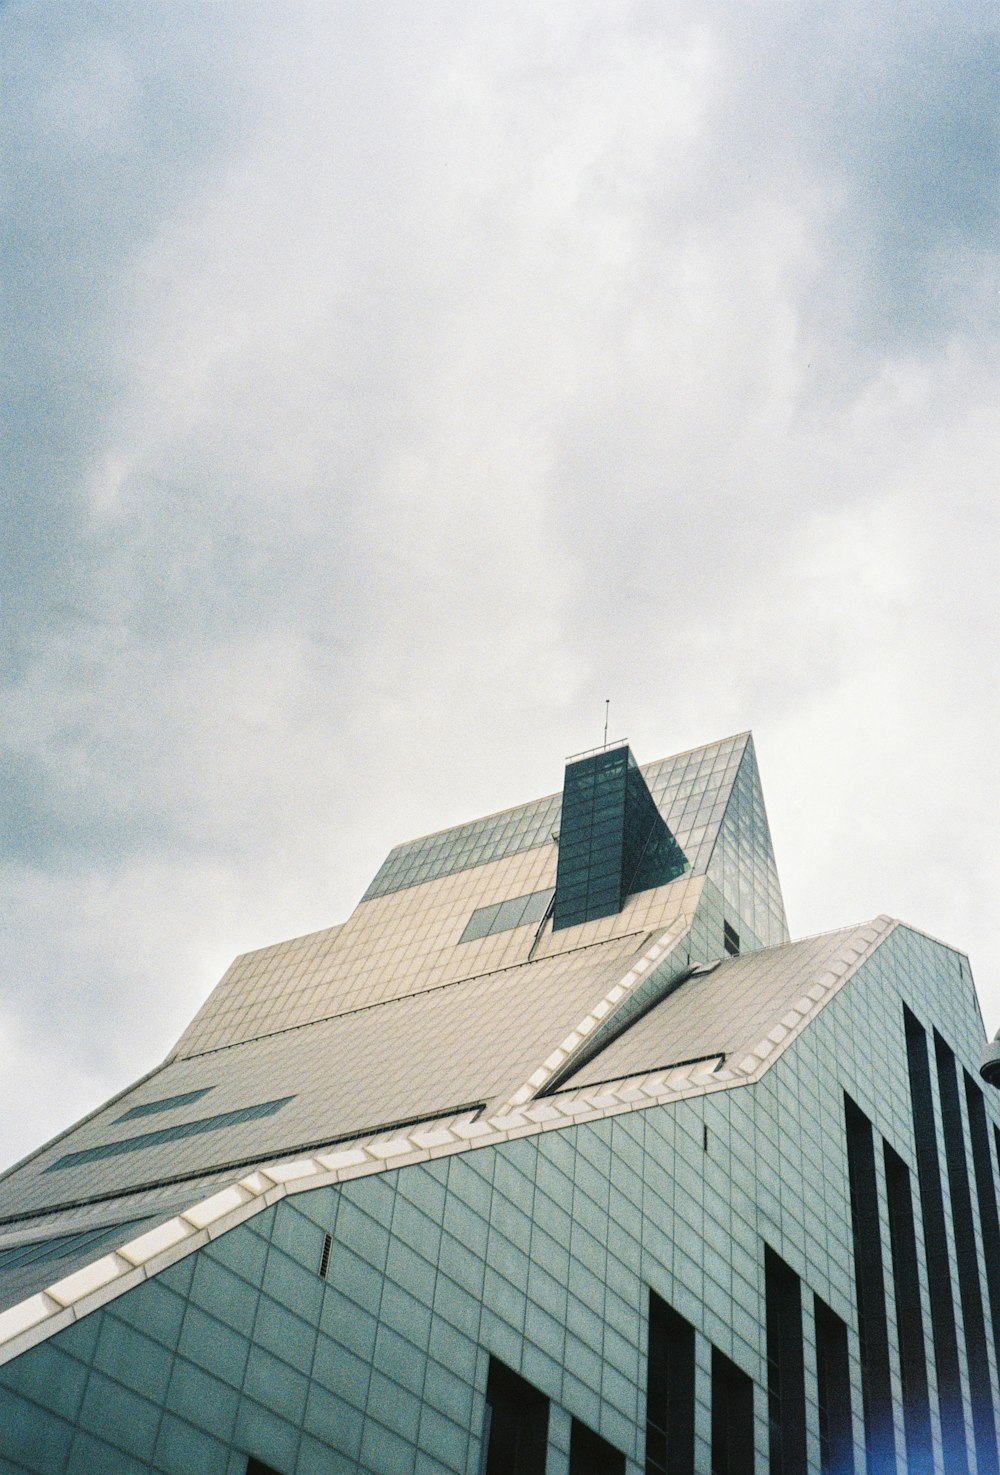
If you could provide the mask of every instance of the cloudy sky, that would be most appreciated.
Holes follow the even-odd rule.
[[[1000,376],[996,11],[993,0],[863,4],[847,0],[531,0],[268,0],[268,4],[11,0],[0,9],[0,314],[4,477],[0,969],[0,1163],[10,1162],[160,1060],[235,953],[344,919],[392,843],[559,788],[564,756],[600,740],[605,705],[642,762],[752,726],[794,935],[891,912],[969,951],[991,1033],[1000,1023],[997,581]]]

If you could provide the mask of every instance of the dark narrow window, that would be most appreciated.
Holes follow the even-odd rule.
[[[845,1323],[817,1295],[814,1299],[816,1339],[817,1382],[820,1446],[820,1475],[855,1475],[850,1372],[847,1330]]]
[[[626,1467],[625,1456],[600,1436],[579,1421],[575,1417],[572,1421],[569,1475],[625,1475]]]
[[[712,1475],[754,1475],[754,1441],[753,1384],[749,1376],[727,1357],[712,1347],[712,1410],[711,1415]]]
[[[246,1475],[280,1475],[274,1469],[253,1457],[249,1457],[246,1469]]]
[[[107,1142],[66,1154],[47,1166],[46,1172],[59,1170],[206,1133],[273,1115],[294,1098],[290,1096],[205,1118],[161,1128],[149,1132]]]
[[[1000,1368],[1000,1218],[998,1214],[995,1180],[993,1172],[986,1111],[982,1093],[970,1075],[965,1072],[965,1089],[985,1262],[987,1286],[997,1364]]]
[[[488,1377],[486,1425],[484,1437],[487,1447],[484,1475],[545,1475],[549,1406],[547,1398],[503,1364],[491,1358]]]
[[[801,1289],[798,1276],[769,1246],[765,1245],[765,1283],[770,1469],[770,1475],[806,1475],[806,1443],[805,1398]]]
[[[134,1106],[121,1115],[113,1119],[116,1122],[128,1121],[168,1111],[195,1102],[208,1094],[214,1087],[204,1087]]]
[[[937,1144],[937,1137],[926,1035],[915,1016],[903,1006],[918,1176],[919,1198],[923,1225],[944,1462],[949,1475],[967,1475],[968,1465],[951,1272]]]
[[[695,1383],[695,1336],[694,1327],[652,1292],[650,1298],[647,1399],[646,1475],[694,1475]]]
[[[947,1173],[954,1225],[955,1251],[966,1343],[975,1445],[979,1475],[1000,1475],[987,1348],[985,1322],[959,1085],[954,1055],[944,1039],[934,1031],[935,1055],[940,1097]]]
[[[890,1228],[891,1253],[897,1320],[904,1421],[908,1466],[912,1470],[932,1469],[933,1460],[926,1356],[910,1173],[905,1163],[888,1143],[884,1143],[884,1153]]]
[[[327,1275],[332,1248],[333,1238],[330,1233],[325,1233],[320,1262],[319,1273],[320,1278],[325,1279]]]
[[[862,1381],[862,1395],[868,1465],[875,1470],[895,1468],[895,1443],[882,1248],[872,1125],[866,1116],[845,1093],[845,1110]]]
[[[739,934],[728,921],[724,921],[723,932],[723,938],[725,951],[730,955],[735,956],[739,954],[740,950],[740,941]]]

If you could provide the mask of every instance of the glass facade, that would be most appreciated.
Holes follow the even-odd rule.
[[[327,1136],[312,1158],[265,1157],[224,1176],[240,1126],[192,1127],[219,1144],[215,1177],[178,1159],[157,1185],[98,1176],[124,1171],[136,1149],[91,1161],[90,1194],[0,1215],[0,1473],[10,1475],[626,1475],[943,1475],[996,1469],[1000,1217],[994,1197],[1000,1109],[975,1081],[983,1034],[964,958],[890,919],[816,939],[760,944],[785,921],[770,892],[770,846],[756,817],[756,764],[746,737],[667,764],[671,777],[708,764],[702,794],[726,794],[687,915],[652,948],[647,933],[606,946],[603,918],[565,955],[428,986],[425,997],[354,1007],[342,1056],[330,1053],[326,1025],[305,1024],[266,1043],[273,1091],[288,1090],[288,1048],[298,1048],[314,1074],[345,1075],[359,1058],[394,1107],[365,1133],[335,1130],[351,1101],[322,1097]],[[204,1092],[245,1090],[242,1046],[206,1053],[204,1085],[173,1090],[144,1081],[148,1102],[115,1102],[116,1118],[149,1115],[169,1134]],[[472,958],[507,905],[538,909],[547,890],[514,871],[501,898],[494,873],[471,909],[464,889],[436,935]],[[655,977],[667,959],[658,991],[600,1040],[585,1069],[547,1091],[556,1064],[604,1028],[638,979]],[[391,1091],[419,1063],[432,1060],[440,1090],[405,1117]],[[447,1110],[454,1054],[476,1065],[474,1108]],[[515,1078],[531,1088],[514,1103],[497,1062],[521,1038]],[[476,1006],[446,1035],[449,998],[474,985]],[[56,1196],[71,1175],[38,1173]],[[725,922],[740,935],[739,955],[725,948]],[[414,905],[407,927],[437,925]],[[472,915],[483,932],[458,942]]]
[[[558,864],[553,926],[557,930],[620,912],[625,893],[623,866],[628,813],[627,779],[630,755],[626,746],[571,764],[567,768],[560,819]]]
[[[619,913],[627,896],[667,884],[685,873],[688,862],[663,819],[628,746],[620,746],[573,761],[567,765],[560,818],[557,875],[553,914],[553,931]]]
[[[552,887],[476,909],[472,914],[459,940],[465,942],[482,938],[530,924],[538,925],[547,917],[554,894]]]
[[[768,916],[768,923],[760,922],[763,942],[779,941],[787,937],[783,907],[750,735],[746,734],[643,766],[640,771],[658,809],[694,871],[703,872],[712,856],[735,783],[739,796],[728,818],[725,848],[737,889],[740,879]],[[553,795],[395,847],[364,894],[367,901],[549,844],[560,826],[562,794]],[[740,873],[740,859],[747,863],[745,842],[751,835],[763,861],[764,875],[756,877],[752,866]],[[782,936],[771,936],[767,926],[777,927]]]

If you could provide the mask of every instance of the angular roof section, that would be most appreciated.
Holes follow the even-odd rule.
[[[395,846],[364,894],[362,902],[550,843],[559,825],[562,792]],[[665,820],[696,873],[703,872],[707,864],[740,762],[752,736],[747,732],[639,767]]]
[[[789,933],[752,738],[748,733],[741,755],[735,779],[730,788],[721,822],[716,831],[705,869],[723,895],[732,918],[740,918],[742,950],[773,945],[789,940]]]
[[[341,1143],[407,1142],[406,1153],[432,1150],[416,1143],[422,1132],[456,1150],[487,1134],[572,1119],[580,1089],[653,1053],[663,1066],[700,1055],[728,1055],[770,1013],[772,992],[801,990],[800,974],[839,943],[794,955],[790,975],[777,949],[758,975],[746,957],[694,978],[690,967],[722,956],[724,920],[749,948],[782,941],[787,934],[751,738],[744,734],[644,767],[645,782],[690,865],[678,879],[627,897],[619,913],[554,931],[541,902],[556,878],[558,795],[396,848],[350,918],[341,925],[238,957],[163,1066],[0,1178],[0,1295],[48,1284],[48,1265],[83,1264],[115,1234],[138,1233],[221,1186],[245,1206],[258,1191],[230,1187],[255,1166],[295,1155],[339,1157]],[[680,1071],[685,1083],[641,1093],[640,1104],[681,1089],[717,1089],[736,1076],[714,1073],[699,1084]],[[389,1159],[376,1146],[344,1148],[358,1172]],[[629,1086],[614,1109],[631,1101]]]
[[[0,1361],[5,1361],[86,1311],[97,1307],[219,1232],[285,1195],[411,1162],[701,1094],[751,1084],[760,1077],[898,925],[881,916],[870,923],[757,953],[684,978],[669,996],[609,1043],[556,1093],[486,1112],[438,1112],[418,1123],[361,1133],[348,1142],[330,1142],[284,1163],[261,1157],[261,1166],[244,1173],[204,1177],[163,1190],[158,1214],[144,1196],[108,1198],[103,1213],[119,1215],[117,1229],[104,1222],[108,1233],[79,1231],[79,1209],[28,1221],[0,1236],[0,1308]],[[196,1190],[217,1189],[203,1202]]]
[[[154,1078],[39,1153],[4,1185],[5,1214],[30,1213],[55,1201],[78,1202],[184,1174],[200,1174],[226,1163],[236,1166],[350,1137],[385,1126],[480,1106],[515,1090],[627,969],[640,940],[633,936],[604,941],[563,956],[540,960],[343,1013],[327,1020],[168,1063]],[[121,1121],[128,1107],[201,1092],[208,1094],[140,1120]],[[267,1114],[243,1117],[248,1108],[277,1100],[285,1103]],[[198,1125],[227,1117],[217,1128]],[[99,1155],[121,1145],[128,1150]]]
[[[177,1055],[193,1054],[337,1015],[342,1012],[428,989],[573,948],[584,942],[662,926],[665,887],[631,896],[618,916],[538,937],[522,928],[463,943],[460,939],[474,908],[540,891],[556,884],[559,794],[394,848],[350,919],[341,925],[238,957],[176,1045]],[[733,918],[742,924],[746,947],[783,941],[788,935],[750,734],[746,733],[645,766],[641,771],[663,816],[690,863],[689,876],[713,875]],[[741,899],[750,910],[743,921]]]
[[[839,964],[856,961],[884,931],[890,919],[881,918],[872,923],[842,929],[722,961],[709,972],[696,972],[565,1080],[562,1088],[569,1090],[654,1072],[676,1063],[714,1056],[741,1062],[780,1021],[808,984],[815,984]]]

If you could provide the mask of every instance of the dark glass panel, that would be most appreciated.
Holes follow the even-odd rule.
[[[542,890],[481,908],[474,911],[459,940],[461,943],[482,938],[521,926],[540,922],[545,915],[553,896],[554,888],[547,888]]]
[[[856,1105],[845,1093],[845,1111],[862,1379],[862,1394],[868,1464],[873,1470],[894,1469],[896,1458],[882,1248],[872,1124]]]
[[[765,1245],[765,1282],[770,1468],[771,1475],[806,1475],[806,1456],[805,1391],[801,1291],[798,1275],[769,1247]]]
[[[940,1034],[935,1030],[934,1042],[945,1149],[945,1156],[955,1235],[955,1252],[965,1334],[974,1435],[979,1475],[1000,1475],[987,1348],[985,1322],[959,1086],[954,1055]]]
[[[569,1475],[625,1475],[626,1463],[624,1454],[575,1418],[572,1420]]]
[[[564,785],[553,931],[620,911],[627,894],[661,885],[684,872],[687,861],[662,818],[629,749],[623,748],[597,753],[567,766]],[[580,866],[585,866],[586,888],[581,885]]]
[[[916,1471],[933,1469],[930,1412],[925,1345],[910,1175],[907,1166],[888,1143],[883,1143],[889,1212],[891,1252],[896,1305],[905,1434],[909,1469]]]
[[[135,1106],[116,1118],[116,1122],[123,1122],[165,1112],[195,1102],[207,1094],[213,1087],[206,1087],[178,1094],[173,1096]]]
[[[712,1444],[712,1475],[754,1475],[754,1441],[753,1384],[748,1375],[714,1346],[712,1352],[712,1405],[711,1412]]]
[[[952,1295],[951,1266],[937,1144],[937,1136],[926,1034],[914,1015],[904,1005],[904,1017],[921,1212],[928,1276],[933,1343],[943,1450],[949,1475],[967,1475],[968,1461],[954,1303]]]
[[[965,1072],[965,1089],[974,1167],[995,1353],[998,1367],[1000,1367],[1000,1223],[990,1148],[988,1124],[983,1094],[970,1075]]]
[[[817,1376],[820,1446],[820,1475],[855,1475],[850,1367],[846,1324],[818,1296],[814,1298],[816,1338]]]
[[[650,1296],[647,1383],[647,1420],[646,1475],[694,1475],[694,1445],[695,1333],[692,1325],[651,1292]]]
[[[487,1449],[483,1475],[545,1475],[548,1435],[549,1400],[518,1375],[491,1357],[487,1387],[487,1427],[484,1433]]]

